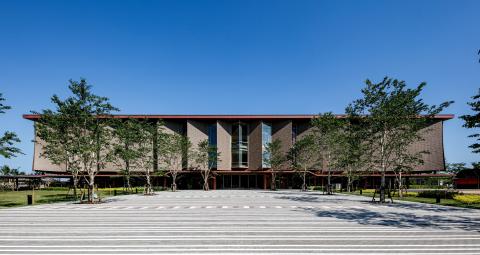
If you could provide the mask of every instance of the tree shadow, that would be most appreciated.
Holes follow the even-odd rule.
[[[303,210],[312,213],[319,217],[325,217],[338,219],[363,225],[369,225],[386,226],[402,228],[431,228],[443,230],[450,230],[455,229],[480,232],[480,218],[475,218],[463,216],[447,215],[449,216],[437,215],[418,215],[414,213],[400,212],[382,212],[365,209],[359,209],[355,208],[347,209],[326,210],[322,211],[317,209],[306,208]]]
[[[26,205],[26,203],[13,202],[1,201],[0,204],[0,209],[2,208],[6,208],[19,206]]]
[[[454,229],[480,232],[480,217],[479,210],[475,209],[453,207],[411,202],[400,202],[380,204],[371,202],[369,197],[347,196],[343,195],[329,196],[324,196],[313,193],[289,193],[278,196],[274,196],[275,199],[281,199],[302,202],[312,203],[316,206],[326,203],[330,204],[338,202],[343,207],[335,209],[322,210],[317,208],[305,207],[301,206],[294,210],[311,213],[319,217],[329,218],[333,218],[363,225],[367,225],[386,226],[402,228],[431,228],[443,230],[450,230]]]

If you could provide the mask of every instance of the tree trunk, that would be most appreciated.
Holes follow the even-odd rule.
[[[385,185],[386,187],[385,180],[385,173],[383,170],[381,176],[380,194],[380,201],[381,203],[385,203]]]
[[[208,184],[210,174],[209,170],[205,170],[207,171],[203,171],[202,177],[203,177],[204,184],[203,185],[203,190],[205,191],[209,191],[209,182]]]
[[[173,174],[172,175],[172,191],[175,192],[177,191],[176,176],[177,178],[176,174],[177,173]]]
[[[209,187],[208,178],[206,178],[205,180],[204,178],[204,183],[203,190],[205,191],[209,191]]]
[[[399,197],[402,198],[403,198],[402,183],[402,173],[400,170],[399,175],[398,183]]]
[[[351,180],[352,179],[350,175],[351,174],[348,174],[347,179],[347,192],[351,192],[352,189],[351,188],[352,183]]]
[[[147,172],[146,177],[146,183],[144,193],[146,195],[151,195],[152,193],[152,188],[150,175],[148,170]]]
[[[306,168],[303,173],[303,178],[302,191],[307,191],[306,178]]]
[[[386,137],[386,133],[384,130],[381,140],[381,169],[382,171],[381,176],[380,195],[380,201],[381,203],[385,203],[385,173],[386,169],[385,154],[385,145],[384,145]]]
[[[73,183],[73,191],[74,199],[77,200],[78,198],[77,190],[78,184],[78,177],[74,175],[72,175]]]
[[[332,194],[331,177],[331,173],[330,169],[328,169],[327,184],[327,194],[330,195]]]
[[[93,174],[89,174],[88,192],[88,202],[90,203],[94,203],[94,183],[95,175]]]

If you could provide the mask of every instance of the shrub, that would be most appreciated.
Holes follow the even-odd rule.
[[[438,193],[440,197],[441,198],[448,199],[452,199],[454,196],[459,194],[459,192],[455,191],[436,190],[425,190],[427,191],[422,191],[418,192],[417,197],[428,198],[436,198],[437,196]]]
[[[472,204],[479,204],[480,202],[480,195],[468,194],[464,194],[466,195],[456,195],[452,198],[455,200],[469,205]]]

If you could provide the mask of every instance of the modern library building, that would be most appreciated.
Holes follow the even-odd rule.
[[[165,129],[169,132],[176,133],[187,136],[194,146],[207,138],[210,144],[216,145],[219,155],[218,161],[210,184],[213,189],[267,189],[270,185],[271,171],[268,164],[264,161],[265,148],[268,143],[277,139],[281,141],[283,151],[287,152],[297,140],[308,134],[311,128],[310,121],[318,115],[115,115],[114,118],[131,118],[148,119],[152,121],[162,121]],[[411,153],[428,150],[429,154],[423,154],[423,164],[415,166],[413,171],[405,175],[406,178],[418,178],[441,177],[441,172],[445,170],[445,163],[443,139],[443,121],[453,118],[453,115],[443,114],[434,117],[421,133],[423,140],[410,146]],[[41,156],[43,147],[41,142],[34,144],[33,171],[43,175],[59,176],[68,175],[61,166],[53,164],[47,159]],[[117,169],[113,164],[109,164],[98,176],[96,183],[103,186],[123,185],[121,170]],[[199,172],[184,168],[177,183],[179,189],[202,189],[202,181]],[[279,172],[277,188],[299,188],[301,184],[301,179],[292,168],[287,166]],[[358,185],[362,187],[373,187],[379,184],[380,173],[368,170],[360,179]],[[327,171],[320,169],[311,172],[307,180],[309,185],[322,186],[326,184]],[[332,178],[332,183],[345,186],[346,178],[342,170],[330,171]],[[156,186],[170,187],[170,178],[163,176],[155,176],[154,181]],[[35,121],[39,119],[41,115],[23,115],[25,119]],[[387,177],[393,180],[393,173],[387,173]],[[140,185],[141,178],[136,177]]]

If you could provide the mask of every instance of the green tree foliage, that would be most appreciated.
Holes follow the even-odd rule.
[[[39,155],[49,160],[54,164],[59,166],[72,175],[74,197],[78,199],[77,191],[80,175],[80,164],[77,153],[77,144],[79,131],[75,125],[78,107],[72,100],[61,100],[58,96],[54,95],[50,100],[54,105],[55,109],[46,109],[39,112],[32,112],[41,116],[35,124],[36,137],[34,142],[42,146],[42,153]]]
[[[341,152],[342,148],[340,143],[341,137],[342,121],[337,118],[332,112],[326,112],[328,113],[321,114],[317,117],[312,120],[313,132],[315,139],[316,147],[320,156],[322,163],[321,165],[322,171],[327,171],[327,189],[326,187],[327,194],[332,194],[331,181],[331,172],[337,165],[337,161],[338,157]]]
[[[5,165],[1,167],[0,168],[0,175],[5,176],[10,176],[25,175],[25,172],[22,171],[18,171],[20,170],[16,168],[12,168],[6,165]],[[0,179],[1,183],[0,188],[2,189],[7,188],[11,188],[12,192],[13,191],[18,189],[18,182],[13,179],[9,178],[5,178],[7,179]]]
[[[220,153],[215,145],[211,145],[207,139],[199,142],[196,148],[193,153],[194,169],[199,170],[202,176],[203,182],[203,189],[207,192],[209,189],[209,184],[208,182],[211,177],[213,168],[216,168],[219,159]]]
[[[20,140],[14,132],[7,131],[1,136],[0,137],[0,156],[4,157],[5,158],[10,158],[14,157],[18,154],[22,153],[20,149],[15,147],[15,143],[19,143],[21,141]],[[3,104],[2,102],[6,100],[3,96],[1,92],[0,94],[0,114],[2,114],[6,112],[4,111],[11,109],[11,107]]]
[[[455,175],[461,171],[467,169],[465,163],[446,163],[446,171],[451,174],[455,174]]]
[[[471,110],[475,113],[468,115],[464,115],[460,117],[460,118],[464,120],[463,128],[464,127],[469,129],[473,129],[475,133],[468,136],[475,139],[475,142],[469,146],[472,149],[473,153],[480,153],[480,134],[478,131],[480,127],[480,88],[478,92],[478,93],[472,97],[472,101],[467,103],[471,108]]]
[[[18,168],[12,168],[8,166],[4,165],[5,166],[0,167],[0,175],[8,176],[25,175],[25,172],[21,171],[20,172]]]
[[[275,139],[273,141],[267,144],[265,150],[267,152],[263,155],[263,159],[266,165],[269,166],[271,173],[271,190],[276,190],[276,184],[277,174],[282,168],[286,168],[285,164],[287,161],[287,155],[282,146],[281,140]]]
[[[302,179],[303,183],[301,188],[302,192],[307,190],[306,178],[308,173],[313,170],[317,169],[321,166],[322,162],[321,156],[318,153],[318,148],[313,135],[309,134],[296,141],[290,150],[288,154],[288,158],[292,165],[293,169],[299,173]]]
[[[422,163],[422,154],[427,152],[425,151],[417,153],[407,153],[409,147],[412,143],[422,140],[420,130],[426,127],[427,122],[432,121],[432,117],[440,112],[451,104],[451,101],[442,103],[438,106],[429,106],[420,98],[421,92],[427,83],[422,83],[413,89],[407,88],[405,82],[386,77],[380,83],[374,83],[369,80],[366,81],[366,87],[362,89],[363,98],[354,101],[349,107],[355,116],[364,116],[368,124],[365,140],[368,147],[369,159],[370,168],[381,173],[380,201],[385,203],[385,176],[386,172],[397,172],[410,167],[416,163]]]
[[[54,95],[52,99],[57,108],[54,110],[43,110],[43,114],[48,113],[56,117],[50,118],[46,118],[42,115],[39,122],[46,129],[51,128],[57,130],[60,134],[62,129],[69,132],[68,145],[62,149],[68,150],[68,155],[72,160],[72,165],[68,166],[71,169],[77,169],[76,171],[83,176],[88,185],[88,202],[94,202],[94,197],[95,177],[101,169],[104,169],[107,163],[113,161],[113,134],[110,126],[111,112],[119,110],[110,104],[108,98],[95,95],[91,91],[91,87],[84,78],[79,81],[70,80],[69,89],[72,95],[64,100],[60,100],[58,96]],[[47,144],[58,144],[61,139],[65,138],[65,135],[47,133],[43,136],[38,136]],[[47,153],[45,156],[55,162],[61,160],[55,158],[51,153]],[[44,147],[47,151],[49,147]]]
[[[333,164],[335,168],[342,169],[347,178],[347,191],[352,191],[354,181],[359,179],[360,173],[364,172],[366,163],[368,159],[366,151],[366,145],[364,139],[367,125],[366,127],[365,119],[360,116],[357,116],[351,113],[351,109],[347,108],[345,117],[339,120],[340,122],[339,129],[336,140],[337,142],[336,151]]]
[[[183,136],[175,133],[171,134],[166,133],[159,137],[158,148],[159,157],[162,170],[166,172],[172,179],[172,191],[176,192],[177,188],[176,180],[179,174],[186,165],[185,163],[186,161],[192,153],[192,145],[188,138],[188,137]]]
[[[114,139],[113,149],[115,157],[115,165],[120,169],[124,176],[125,184],[125,188],[131,192],[131,173],[142,158],[153,154],[152,135],[152,123],[148,123],[146,119],[141,120],[133,118],[129,118],[127,119],[115,119],[112,124]],[[150,169],[153,162],[147,165],[149,169],[142,169],[140,172],[150,173]],[[145,193],[150,195],[151,188]],[[150,181],[150,175],[146,178]]]

